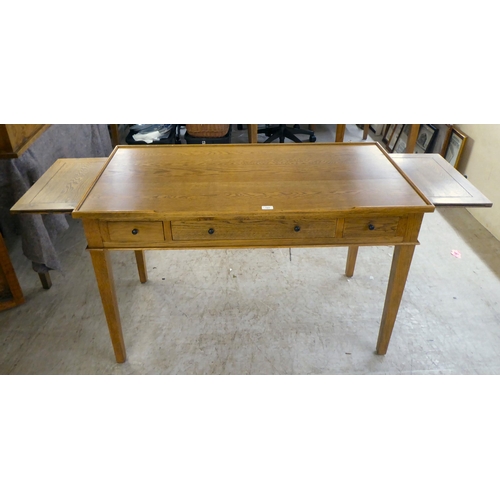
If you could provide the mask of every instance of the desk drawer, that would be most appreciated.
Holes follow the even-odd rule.
[[[232,220],[198,221],[175,221],[171,223],[173,241],[221,240],[257,240],[290,239],[334,238],[336,230],[336,220]]]
[[[401,217],[377,217],[373,218],[346,218],[345,220],[343,238],[355,238],[359,237],[366,238],[374,238],[374,239],[387,237],[391,238],[399,236],[402,236],[402,227],[400,228]]]
[[[107,230],[109,237],[109,239],[105,237],[103,239],[113,242],[133,243],[152,242],[158,242],[164,240],[163,224],[160,220],[159,222],[107,222]]]

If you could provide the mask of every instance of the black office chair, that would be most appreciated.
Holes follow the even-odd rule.
[[[316,142],[316,137],[313,130],[305,129],[300,128],[300,125],[293,125],[293,128],[287,125],[281,124],[279,125],[266,125],[264,128],[258,129],[257,134],[264,133],[268,138],[263,142],[269,143],[279,138],[279,143],[285,143],[285,137],[297,143],[303,142],[295,134],[304,134],[309,136],[309,142]]]

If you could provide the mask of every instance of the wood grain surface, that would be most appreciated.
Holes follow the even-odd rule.
[[[439,154],[392,154],[391,157],[413,181],[435,206],[466,206],[491,207],[493,203]]]
[[[40,178],[18,201],[10,210],[14,213],[70,213],[79,203],[98,174],[106,163],[107,158],[80,158],[76,159],[58,159]]]
[[[372,214],[375,207],[385,214],[399,213],[403,206],[405,211],[430,212],[435,208],[376,143],[303,144],[240,144],[218,145],[118,146],[88,195],[72,214],[77,218],[114,218],[140,220],[178,220],[187,218],[212,216],[216,217],[266,216],[270,218],[286,214],[329,214],[335,216],[345,213]]]

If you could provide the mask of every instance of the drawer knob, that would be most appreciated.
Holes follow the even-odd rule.
[[[299,227],[298,225],[294,227],[294,231],[297,232],[299,232],[301,228],[300,229],[300,225]]]
[[[208,230],[208,234],[214,234],[214,232],[215,232],[213,228],[211,228]]]
[[[139,230],[135,228],[131,231],[134,235],[138,234]]]
[[[374,230],[375,228],[375,226],[374,225],[370,223],[368,226],[369,231],[370,230]]]

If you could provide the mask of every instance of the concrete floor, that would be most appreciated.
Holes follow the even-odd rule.
[[[149,282],[139,283],[133,252],[112,252],[112,257],[128,359],[124,364],[116,364],[80,220],[71,219],[70,228],[57,242],[65,272],[51,272],[53,287],[49,290],[42,289],[37,275],[21,252],[19,240],[6,242],[27,302],[23,306],[0,313],[0,374],[500,374],[500,243],[463,208],[445,208],[426,215],[388,352],[384,357],[374,353],[392,255],[392,247],[361,247],[354,277],[347,279],[344,274],[347,248],[275,249],[178,251],[147,251]],[[317,125],[318,142],[334,141],[335,126]],[[350,124],[345,140],[361,140],[362,130]],[[246,141],[246,131],[235,131],[233,141]],[[459,250],[461,259],[452,255],[452,250]]]

